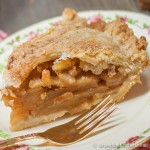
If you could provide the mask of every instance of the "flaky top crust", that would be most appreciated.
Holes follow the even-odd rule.
[[[9,58],[7,66],[4,72],[4,79],[6,83],[6,87],[11,86],[17,88],[21,87],[20,86],[30,73],[37,65],[47,61],[61,57],[61,55],[65,53],[67,57],[74,58],[78,58],[83,61],[85,61],[95,66],[100,66],[102,61],[115,65],[122,66],[126,69],[128,73],[136,73],[140,71],[144,70],[149,63],[149,60],[146,51],[147,42],[144,36],[138,39],[134,34],[132,30],[125,24],[123,20],[119,19],[108,23],[99,20],[97,23],[93,23],[89,24],[87,20],[79,17],[75,11],[69,8],[64,10],[63,15],[63,19],[58,26],[50,28],[48,32],[30,41],[26,42],[19,46],[15,48]]]

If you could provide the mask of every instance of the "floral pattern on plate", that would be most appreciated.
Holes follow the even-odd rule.
[[[5,54],[6,51],[11,50],[17,45],[18,45],[24,42],[32,39],[43,33],[45,33],[50,27],[58,25],[59,20],[52,22],[48,20],[47,20],[46,24],[47,25],[38,27],[33,30],[28,31],[21,34],[21,33],[16,34],[15,36],[6,42],[5,46],[1,47],[0,48],[0,56],[4,54]],[[140,24],[138,19],[132,18],[126,15],[122,15],[116,14],[112,17],[107,16],[107,17],[100,13],[89,17],[87,17],[89,21],[90,22],[95,22],[100,19],[107,21],[112,21],[115,19],[121,18],[122,19],[127,23],[135,26],[141,29],[146,30],[148,35],[150,36],[150,22],[149,24],[145,22],[142,25]],[[142,134],[131,137],[128,139],[122,144],[117,147],[116,150],[122,150],[122,148],[126,149],[130,145],[135,145],[137,144],[150,135],[150,128],[149,128],[142,133]],[[29,146],[23,145],[25,146],[19,146],[13,147],[7,150],[40,150],[40,149],[33,146],[27,147]],[[2,140],[7,139],[11,137],[11,135],[5,131],[1,130],[0,131],[0,140]],[[0,62],[0,74],[2,73],[7,62],[8,57],[9,56],[5,57],[3,63]],[[0,30],[0,42],[8,37],[8,34]],[[52,150],[51,148],[47,148],[44,150]],[[61,150],[61,148],[58,148],[58,150]]]

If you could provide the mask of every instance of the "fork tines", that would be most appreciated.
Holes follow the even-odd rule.
[[[86,112],[82,115],[77,118],[75,123],[76,127],[76,129],[80,130],[80,134],[88,132],[91,130],[91,131],[101,124],[104,120],[110,116],[117,108],[113,108],[115,104],[115,103],[112,102],[115,100],[111,99],[110,100],[110,95],[106,97],[106,98],[93,108],[87,112]]]

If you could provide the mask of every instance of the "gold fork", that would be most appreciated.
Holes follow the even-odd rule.
[[[113,99],[110,99],[110,95],[109,95],[102,101],[91,109],[82,114],[78,117],[71,121],[65,124],[60,125],[47,130],[47,131],[41,133],[37,133],[29,134],[12,138],[9,139],[4,141],[0,142],[0,149],[3,149],[14,145],[20,142],[31,139],[37,138],[41,138],[45,139],[53,145],[57,145],[60,146],[72,144],[76,142],[81,140],[86,137],[95,129],[118,108],[114,107]]]

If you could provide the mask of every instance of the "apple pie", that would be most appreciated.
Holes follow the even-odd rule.
[[[3,75],[5,82],[5,88],[2,89],[3,96],[2,98],[7,106],[11,107],[12,110],[10,118],[11,130],[15,131],[52,121],[63,116],[67,113],[72,115],[83,111],[90,108],[100,102],[105,97],[110,94],[114,101],[115,102],[120,102],[128,91],[135,83],[140,82],[140,74],[149,64],[149,59],[146,51],[147,43],[146,39],[142,36],[138,39],[133,32],[121,18],[108,23],[101,20],[91,23],[86,19],[78,16],[75,10],[67,8],[63,13],[63,18],[57,26],[50,28],[48,32],[22,44],[14,49],[9,58],[8,63]]]

